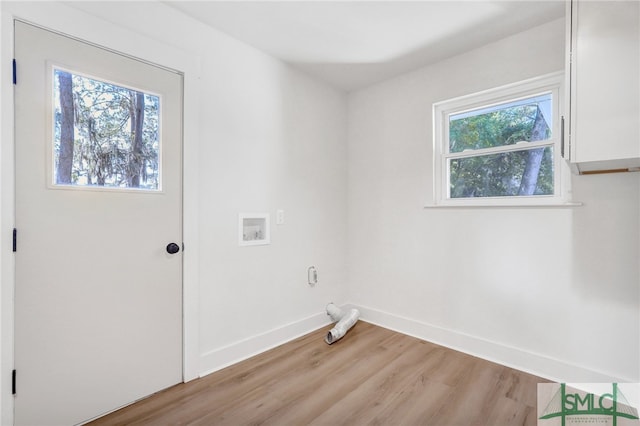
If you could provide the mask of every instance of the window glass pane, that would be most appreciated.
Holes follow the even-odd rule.
[[[449,149],[451,153],[509,145],[524,141],[528,142],[546,140],[551,137],[552,121],[552,94],[546,94],[519,100],[490,107],[449,115]]]
[[[155,190],[159,189],[159,115],[160,97],[75,74],[55,68],[53,78],[54,116],[54,162],[53,183],[61,185],[95,186]]]
[[[451,159],[449,163],[450,171],[450,198],[496,197],[538,195],[554,195],[553,147],[543,147],[533,149],[462,158]]]

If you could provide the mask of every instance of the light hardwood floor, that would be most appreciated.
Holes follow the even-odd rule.
[[[334,425],[425,425],[442,426],[465,425],[536,425],[536,383],[547,381],[531,375],[364,322],[360,320],[343,339],[330,346],[322,340],[330,326],[314,332],[245,361],[186,384],[180,384],[95,421],[91,425]]]

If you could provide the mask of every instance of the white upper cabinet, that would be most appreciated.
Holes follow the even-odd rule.
[[[589,173],[613,171],[636,171],[640,169],[640,1],[585,1],[573,0],[568,3],[567,16],[568,51],[567,56],[567,74],[569,78],[569,121],[565,122],[566,130],[564,157],[569,160],[573,171],[579,173]]]

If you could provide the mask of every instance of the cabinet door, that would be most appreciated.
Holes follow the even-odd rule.
[[[571,123],[571,161],[578,164],[580,172],[596,170],[637,167],[640,163],[640,3],[636,1],[573,1],[572,12]]]

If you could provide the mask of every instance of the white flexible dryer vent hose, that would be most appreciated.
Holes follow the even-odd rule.
[[[330,317],[333,322],[337,322],[342,318],[344,314],[343,311],[334,304],[333,303],[329,303],[326,308],[327,313]]]
[[[348,330],[354,326],[358,319],[360,314],[357,309],[352,309],[346,314],[332,303],[327,306],[327,314],[331,317],[333,321],[338,321],[335,325],[327,334],[325,338],[326,343],[331,344],[340,339],[346,334]]]

